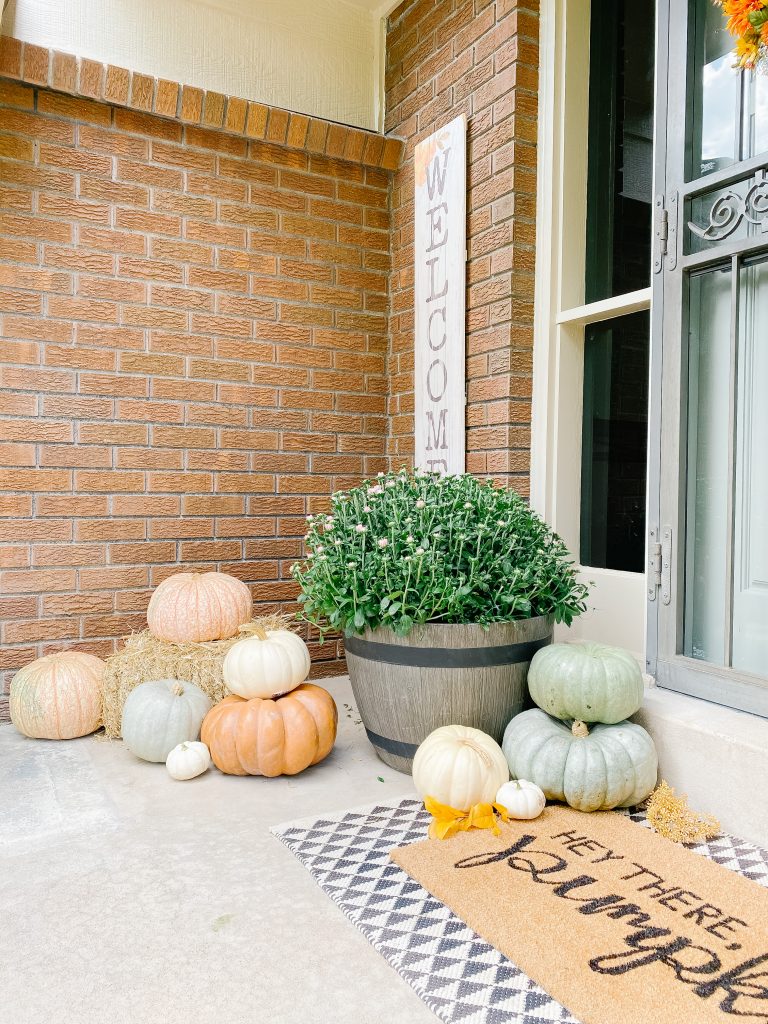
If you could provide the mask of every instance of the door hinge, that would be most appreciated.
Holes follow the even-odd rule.
[[[667,253],[668,243],[668,228],[669,218],[663,195],[658,194],[655,199],[655,240],[654,273],[658,273],[662,270],[664,257]]]
[[[662,548],[660,541],[658,539],[658,528],[654,527],[649,532],[648,560],[647,575],[647,596],[649,601],[655,601],[657,593],[661,586]]]
[[[668,269],[673,270],[677,267],[677,230],[678,208],[678,192],[670,192],[666,198],[663,194],[657,194],[655,198],[655,232],[654,273],[659,273],[663,269],[665,256],[668,260]]]
[[[649,601],[655,601],[659,592],[663,605],[669,605],[671,601],[672,530],[666,525],[661,532],[660,537],[658,527],[653,527],[649,532],[647,587],[647,596]]]

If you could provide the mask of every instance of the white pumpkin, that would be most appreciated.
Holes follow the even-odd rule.
[[[412,773],[415,787],[421,798],[428,796],[458,810],[467,811],[476,803],[492,803],[501,785],[509,780],[509,767],[500,746],[489,736],[478,729],[457,725],[449,725],[434,730],[420,745],[414,758]]]
[[[198,740],[202,721],[212,704],[207,695],[193,683],[180,680],[167,679],[142,683],[129,694],[124,704],[121,725],[121,733],[126,746],[137,756],[147,761],[164,762],[173,748],[185,741]]]
[[[279,629],[275,630],[260,630],[233,645],[225,656],[223,664],[223,676],[228,689],[234,694],[246,699],[272,699],[290,692],[304,682],[309,674],[311,662],[307,646],[302,639],[290,630]]]
[[[496,796],[495,802],[505,808],[511,818],[525,820],[534,819],[541,814],[546,804],[546,798],[544,793],[537,785],[524,779],[508,781],[501,786]]]
[[[197,777],[207,771],[211,762],[210,754],[206,744],[198,741],[186,741],[179,744],[170,751],[166,760],[166,767],[169,775],[175,780],[184,781]]]

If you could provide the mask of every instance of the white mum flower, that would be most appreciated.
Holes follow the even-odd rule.
[[[469,510],[473,508],[473,506],[471,502],[470,502],[465,502],[463,508]]]
[[[423,499],[418,499],[416,502],[416,508],[418,509],[422,509],[424,508],[426,503]]]
[[[347,567],[348,568],[352,569],[356,568],[356,563],[352,561],[346,563]]]
[[[385,475],[385,473],[381,471],[380,470],[377,474],[378,479],[379,478],[383,478]]]
[[[389,542],[386,538],[382,538],[378,540],[378,544],[379,548],[385,548],[388,546]]]
[[[396,481],[391,479],[387,481],[386,486],[387,488],[391,488],[395,486],[396,486]]]
[[[425,553],[425,549],[422,547],[417,547],[415,551],[416,556],[417,555],[422,555]]]
[[[311,522],[314,520],[314,516],[311,514],[306,516],[306,520],[307,522]]]
[[[360,523],[358,523],[355,527],[355,531],[358,533],[364,533],[367,531],[367,527]]]
[[[414,538],[412,535],[408,535],[406,538],[406,542],[408,543],[412,543],[414,542]]]
[[[370,506],[366,505],[363,508],[363,512],[366,513],[371,513],[372,510]]]
[[[324,551],[324,545],[320,544],[318,544],[315,549],[316,553],[320,553]]]

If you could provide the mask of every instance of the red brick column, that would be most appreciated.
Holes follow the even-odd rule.
[[[407,0],[390,15],[387,37],[387,131],[407,139],[403,163],[395,177],[392,208],[392,258],[390,332],[390,455],[395,466],[409,459],[413,448],[413,155],[415,144],[463,111],[468,117],[468,129],[467,470],[506,481],[522,493],[528,494],[534,286],[538,40],[538,7],[535,0],[520,4],[513,0]]]

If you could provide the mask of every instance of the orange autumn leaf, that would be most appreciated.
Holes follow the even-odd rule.
[[[443,150],[449,137],[449,133],[444,131],[421,143],[416,147],[415,156],[415,179],[417,186],[421,186],[425,183],[427,169],[438,152]]]

